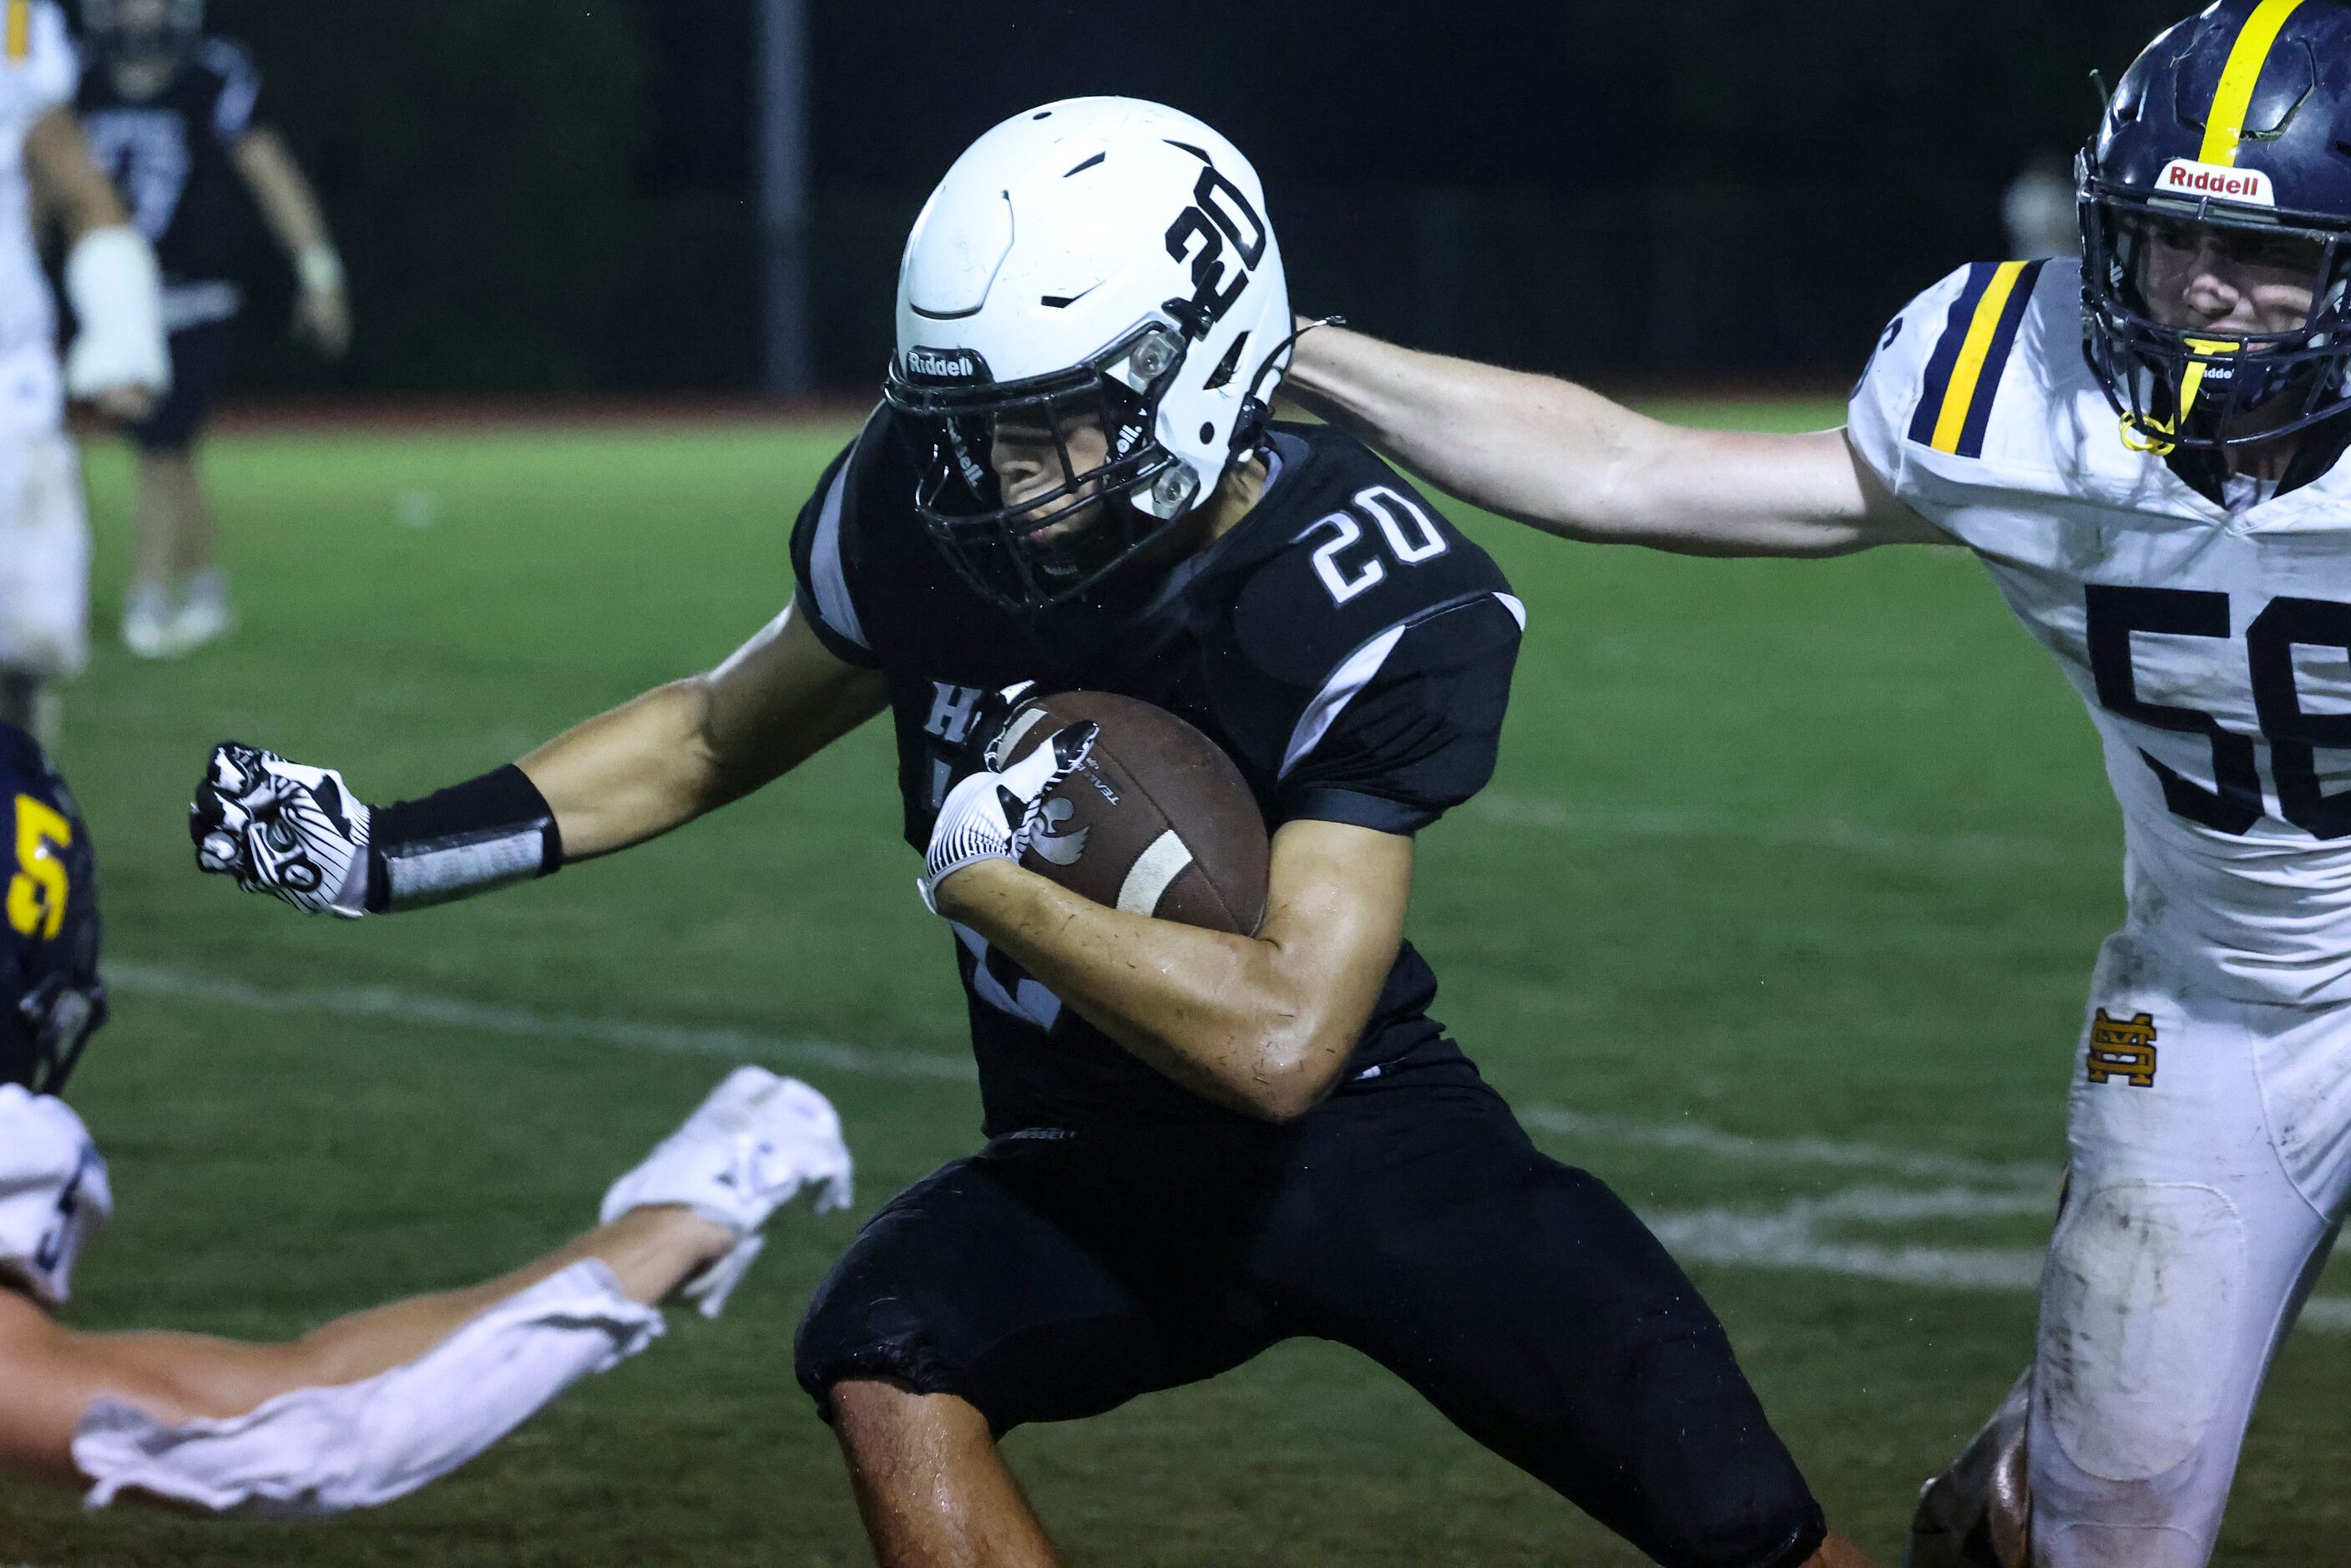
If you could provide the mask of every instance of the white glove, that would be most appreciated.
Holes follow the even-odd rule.
[[[936,818],[927,851],[925,874],[918,880],[918,891],[927,909],[937,915],[936,889],[949,875],[985,860],[998,858],[1017,862],[1043,820],[1043,798],[1086,760],[1097,737],[1098,726],[1083,720],[1060,729],[1007,770],[995,770],[999,758],[991,746],[986,768],[963,779],[948,793]]]
[[[235,877],[244,891],[272,894],[304,912],[357,918],[365,914],[371,811],[349,792],[338,772],[289,763],[281,756],[227,741],[215,747],[190,809],[190,828],[202,872]]]
[[[776,1209],[807,1189],[818,1214],[847,1207],[852,1200],[853,1166],[836,1113],[824,1096],[806,1084],[756,1066],[737,1068],[647,1160],[616,1182],[604,1197],[600,1218],[605,1224],[637,1207],[679,1204],[736,1233],[737,1243],[730,1252],[690,1281],[680,1292],[713,1319],[765,1245],[759,1232]]]
[[[79,326],[66,360],[65,375],[68,395],[86,401],[123,388],[142,388],[162,395],[172,384],[170,359],[162,325],[160,272],[152,247],[136,230],[119,225],[94,229],[86,233],[68,256],[63,278]]]

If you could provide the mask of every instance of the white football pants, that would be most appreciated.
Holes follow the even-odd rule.
[[[26,674],[46,681],[65,681],[81,673],[88,657],[90,545],[77,452],[69,437],[55,430],[20,434],[0,430],[0,673]]]
[[[2051,1568],[2203,1568],[2213,1550],[2246,1427],[2267,1367],[2325,1260],[2351,1196],[2351,1007],[2304,1009],[2236,1002],[2185,984],[2128,931],[2109,939],[2100,956],[2071,1092],[2069,1191],[2044,1269],[2027,1444],[2035,1561]]]

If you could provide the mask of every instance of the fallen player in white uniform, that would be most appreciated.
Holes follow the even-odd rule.
[[[2159,37],[2124,78],[2080,165],[2085,258],[1967,267],[1919,298],[1890,325],[1853,402],[1849,429],[1794,436],[1692,431],[1646,419],[1570,384],[1402,351],[1343,331],[1308,336],[1289,385],[1455,494],[1564,536],[1705,555],[1829,556],[1889,544],[1957,544],[1971,549],[2090,707],[2124,816],[2128,922],[2103,948],[2075,1050],[2069,1122],[2070,1185],[2043,1273],[2034,1365],[1968,1457],[1927,1489],[1912,1535],[1913,1568],[2032,1563],[2060,1568],[2198,1568],[2210,1558],[2256,1395],[2351,1205],[2351,7],[2334,0],[2221,0]]]
[[[0,724],[0,845],[13,845],[0,939],[0,1470],[80,1489],[94,1508],[126,1496],[202,1511],[283,1517],[321,1516],[387,1503],[451,1472],[502,1438],[576,1382],[634,1356],[664,1331],[658,1303],[681,1295],[715,1318],[762,1245],[760,1230],[779,1205],[806,1193],[820,1212],[849,1203],[852,1166],[831,1107],[814,1089],[751,1066],[737,1069],[668,1141],[606,1193],[600,1227],[508,1276],[470,1289],[423,1296],[341,1319],[287,1344],[256,1345],[177,1333],[78,1333],[57,1322],[80,1249],[112,1213],[107,1166],[80,1120],[57,1095],[105,1009],[88,840],[68,795],[24,732]]]
[[[157,261],[92,158],[71,109],[80,73],[64,16],[53,0],[0,0],[0,721],[53,734],[56,685],[78,674],[87,659],[89,543],[77,455],[63,427],[66,398],[84,399],[118,422],[144,419],[170,382]],[[62,366],[57,352],[57,320],[34,232],[36,211],[55,214],[68,246],[63,277],[80,330]]]

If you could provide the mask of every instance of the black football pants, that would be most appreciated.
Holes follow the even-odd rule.
[[[1403,1378],[1469,1436],[1551,1486],[1668,1568],[1779,1568],[1802,1563],[1823,1538],[1822,1514],[1736,1364],[1723,1329],[1687,1278],[1632,1212],[1596,1178],[1537,1152],[1503,1103],[1466,1063],[1447,1063],[1354,1085],[1288,1129],[1239,1123],[1072,1133],[1045,1129],[1003,1138],[923,1180],[877,1214],[819,1289],[798,1335],[798,1377],[822,1407],[837,1382],[876,1377],[967,1400],[999,1435],[1024,1423],[1094,1416],[1146,1393],[1215,1375],[1294,1335],[1351,1345]]]

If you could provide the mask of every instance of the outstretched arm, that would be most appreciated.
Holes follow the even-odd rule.
[[[653,839],[763,786],[878,713],[887,698],[883,677],[846,663],[827,649],[793,606],[713,672],[667,685],[574,728],[513,765],[415,801],[377,810],[354,799],[340,776],[231,741],[216,747],[190,813],[202,871],[235,876],[247,891],[270,893],[308,912],[355,916],[451,901]]]
[[[1257,936],[1245,937],[1134,915],[1092,902],[1004,859],[987,859],[946,877],[935,890],[941,914],[977,931],[1119,1044],[1178,1083],[1244,1114],[1280,1124],[1307,1113],[1331,1092],[1374,1006],[1401,943],[1413,864],[1412,839],[1332,822],[1300,820],[1274,835],[1268,910]]]
[[[167,1425],[241,1416],[286,1393],[359,1383],[420,1357],[479,1314],[587,1259],[610,1267],[628,1300],[651,1306],[736,1245],[731,1232],[684,1207],[638,1209],[502,1279],[465,1290],[422,1296],[340,1319],[287,1344],[257,1344],[176,1333],[78,1333],[58,1325],[22,1296],[0,1290],[0,1366],[11,1396],[0,1411],[0,1470],[74,1487],[89,1484],[72,1458],[75,1436],[94,1400],[117,1399]]]
[[[1654,421],[1568,382],[1405,350],[1343,329],[1323,327],[1303,337],[1283,391],[1305,406],[1351,429],[1444,489],[1485,508],[1570,538],[1635,544],[1694,555],[1832,557],[1886,544],[1949,541],[1891,494],[1856,456],[1841,431],[1781,434],[1698,430]]]
[[[671,1136],[605,1193],[600,1228],[518,1270],[479,1287],[419,1297],[339,1320],[289,1344],[256,1345],[180,1334],[78,1334],[55,1324],[26,1299],[0,1289],[0,1470],[92,1489],[97,1504],[126,1492],[219,1511],[253,1504],[283,1512],[323,1514],[389,1501],[452,1471],[499,1439],[578,1380],[633,1355],[663,1332],[656,1303],[683,1293],[714,1318],[761,1249],[761,1230],[779,1206],[810,1192],[819,1211],[849,1204],[852,1165],[833,1108],[810,1087],[746,1066],[730,1074]],[[86,1160],[75,1163],[68,1192],[78,1192]]]
[[[846,664],[826,649],[794,604],[716,670],[653,691],[576,727],[523,758],[519,765],[553,809],[567,861],[594,858],[657,836],[763,787],[879,713],[887,700],[883,676]]]

